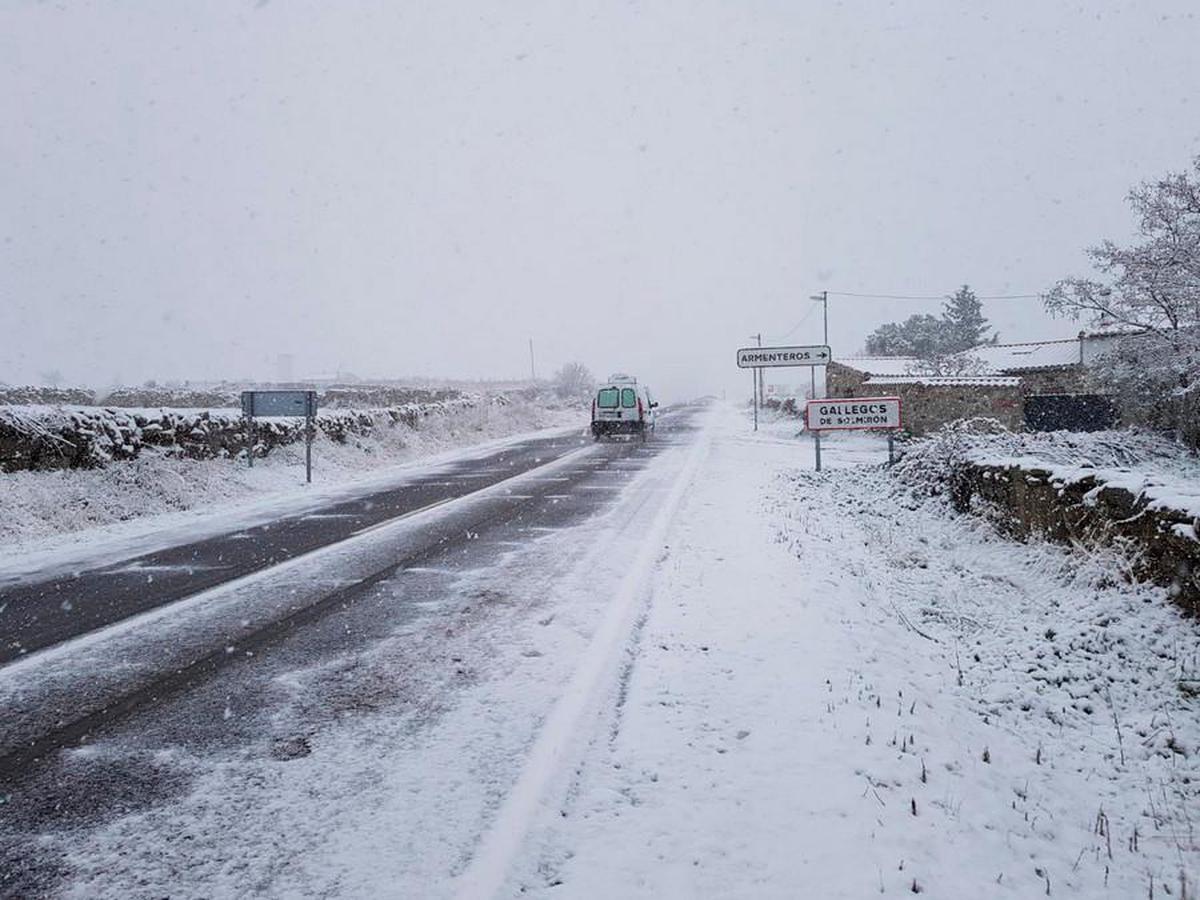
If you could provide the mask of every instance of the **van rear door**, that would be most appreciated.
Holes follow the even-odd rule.
[[[598,389],[596,400],[596,420],[601,421],[637,421],[639,417],[638,404],[638,393],[633,385],[609,385]]]
[[[621,400],[621,389],[617,386],[604,386],[597,391],[595,419],[599,421],[616,421],[622,419]]]

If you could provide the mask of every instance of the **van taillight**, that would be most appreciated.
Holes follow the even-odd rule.
[[[637,402],[637,407],[638,411],[639,419],[643,417],[643,404],[641,399],[639,398]]]
[[[592,410],[591,414],[593,420],[596,416],[596,401],[597,400],[593,399],[592,404]]]

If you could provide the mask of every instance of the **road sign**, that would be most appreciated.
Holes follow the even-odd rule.
[[[281,416],[306,417],[315,415],[317,406],[317,391],[299,390],[263,390],[261,391],[243,391],[241,397],[243,414],[248,417]]]
[[[263,391],[243,391],[241,397],[243,415],[248,419],[251,436],[250,446],[247,454],[249,465],[253,466],[255,435],[255,417],[276,416],[305,417],[305,440],[306,483],[312,483],[312,446],[314,434],[314,422],[317,412],[317,392],[312,390],[267,390]]]
[[[737,352],[737,365],[741,368],[760,368],[828,365],[831,360],[831,354],[829,345],[812,346],[764,347],[741,348]]]
[[[897,429],[901,427],[901,402],[899,397],[867,397],[863,398],[831,398],[808,401],[806,409],[807,428],[815,432],[826,430],[885,429]]]

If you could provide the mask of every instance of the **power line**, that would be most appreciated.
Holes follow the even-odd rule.
[[[902,295],[861,293],[834,291],[828,291],[829,296],[835,296],[865,299],[882,299],[916,301],[947,300],[951,298],[953,294],[927,295]],[[977,300],[1005,300],[1042,299],[1046,294],[1010,294],[1008,295],[976,295]]]
[[[772,340],[779,341],[785,340],[795,333],[815,312],[817,307],[813,306],[807,314],[803,317],[790,329],[784,334],[778,337],[772,338]]]

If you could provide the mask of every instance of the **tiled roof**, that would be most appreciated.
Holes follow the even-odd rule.
[[[866,385],[884,385],[917,384],[932,386],[987,386],[1016,387],[1020,385],[1020,378],[1016,376],[979,375],[936,376],[916,374],[872,376],[865,381]]]

